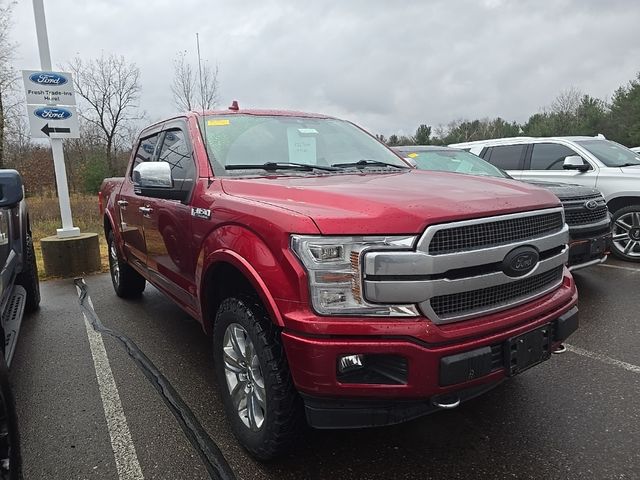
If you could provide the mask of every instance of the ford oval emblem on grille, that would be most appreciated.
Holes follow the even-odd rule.
[[[523,276],[532,271],[537,266],[539,259],[539,253],[535,248],[528,246],[522,246],[514,249],[506,255],[502,263],[502,271],[507,275],[511,277],[518,277]]]
[[[586,202],[585,203],[584,205],[586,209],[591,210],[595,210],[598,206],[598,202],[595,200],[590,200]]]

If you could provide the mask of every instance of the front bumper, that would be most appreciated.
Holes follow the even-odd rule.
[[[583,268],[606,261],[610,248],[612,235],[610,231],[586,238],[571,238],[569,245],[569,260],[568,264],[571,271]]]
[[[553,342],[550,348],[555,349],[576,328],[556,327],[561,324],[577,326],[577,293],[572,279],[568,274],[561,287],[542,298],[500,314],[444,326],[435,326],[424,318],[417,322],[400,320],[386,323],[365,318],[350,322],[345,327],[321,328],[323,318],[317,318],[313,329],[299,318],[290,318],[291,322],[284,322],[298,327],[297,332],[287,328],[281,333],[294,383],[305,400],[309,424],[319,428],[337,428],[381,425],[400,422],[440,409],[436,404],[447,404],[442,398],[456,398],[460,401],[468,400],[495,386],[509,376],[502,353],[495,354],[509,339],[548,324],[556,324]],[[354,381],[338,372],[337,364],[339,357],[356,354],[374,357],[402,358],[407,362],[404,375],[391,376],[396,381],[385,381],[374,375]],[[456,365],[455,374],[444,370],[441,359],[483,349],[490,348],[499,359],[487,370],[477,369],[473,360],[469,359],[467,371]]]

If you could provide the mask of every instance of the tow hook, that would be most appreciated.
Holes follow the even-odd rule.
[[[437,397],[432,400],[432,404],[438,408],[447,409],[453,409],[459,406],[461,402],[459,397],[453,396],[445,396],[439,398]]]
[[[551,353],[556,354],[561,354],[566,352],[567,350],[566,346],[563,344],[561,344]]]

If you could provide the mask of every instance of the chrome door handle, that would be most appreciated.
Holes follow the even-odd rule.
[[[153,212],[153,208],[149,207],[139,207],[139,211],[144,215],[148,215]]]
[[[125,200],[118,200],[117,202],[118,206],[124,207],[128,206],[128,202]]]

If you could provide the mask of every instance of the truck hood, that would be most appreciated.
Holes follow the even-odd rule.
[[[600,194],[600,191],[596,189],[575,184],[552,182],[533,180],[523,180],[527,183],[547,189],[554,193],[560,200],[570,200],[574,198]]]
[[[549,191],[517,181],[488,177],[482,177],[441,172],[410,170],[396,173],[374,174],[358,174],[245,178],[222,178],[222,187],[227,194],[277,206],[310,217],[316,224],[322,234],[414,234],[422,232],[427,225],[559,206],[558,199]]]

